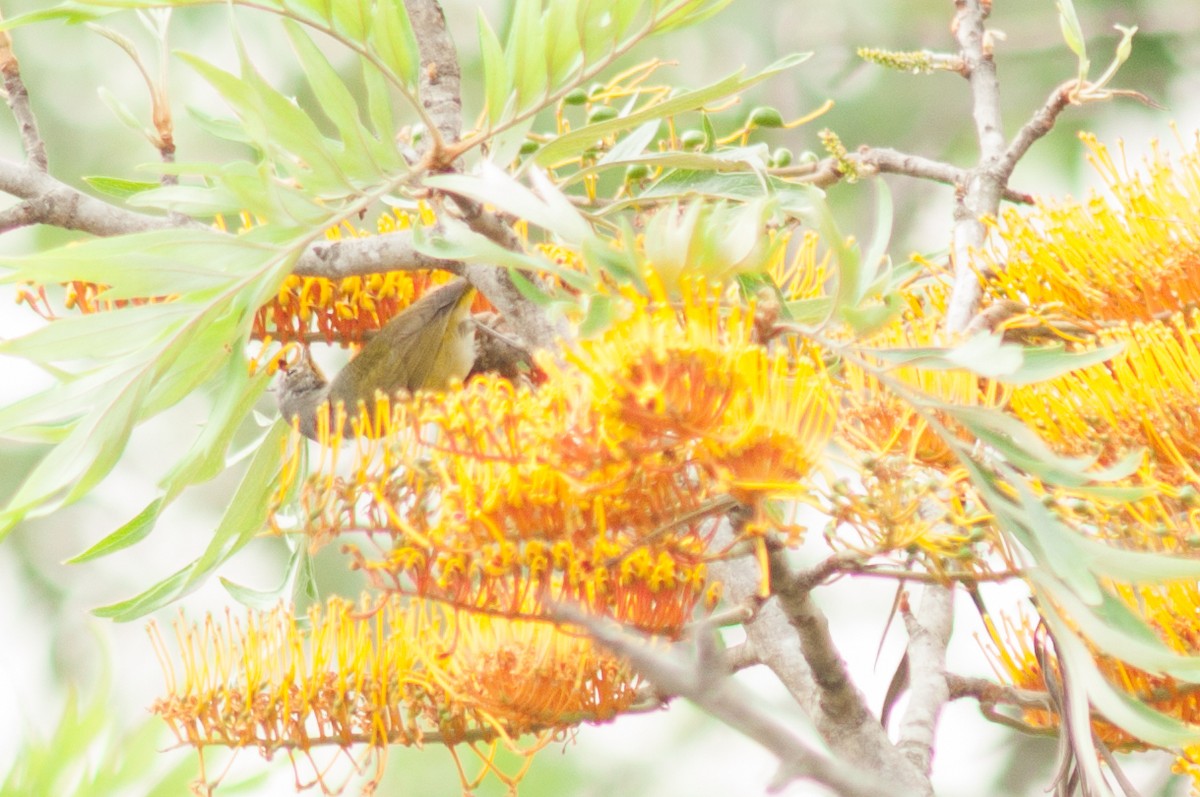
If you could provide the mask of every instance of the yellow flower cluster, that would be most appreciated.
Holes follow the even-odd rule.
[[[1107,362],[1013,389],[1005,405],[1061,455],[1095,457],[1105,466],[1141,453],[1141,462],[1126,484],[1150,487],[1150,496],[1133,502],[1108,501],[1057,487],[1048,497],[1059,516],[1080,532],[1121,548],[1190,554],[1198,549],[1200,525],[1197,508],[1200,402],[1200,181],[1200,138],[1189,153],[1173,162],[1155,149],[1143,175],[1130,175],[1116,165],[1108,149],[1086,136],[1092,162],[1105,179],[1114,202],[1095,195],[1081,202],[1044,203],[1027,215],[1009,211],[997,224],[999,244],[982,256],[985,292],[997,302],[1010,301],[1063,318],[1080,335],[1063,336],[1076,351],[1119,343],[1121,351]],[[1177,582],[1151,586],[1111,583],[1107,587],[1171,649],[1190,656],[1200,653],[1200,593],[1194,583]],[[1110,656],[1097,655],[1097,663],[1111,683],[1141,702],[1186,723],[1200,724],[1200,708],[1194,688],[1158,674],[1142,672]],[[1018,686],[1044,691],[1044,677],[1033,653],[1031,629],[1015,628],[989,651],[1001,677]],[[1093,724],[1100,739],[1114,748],[1139,748],[1138,740],[1098,717]],[[1179,760],[1178,767],[1200,781],[1199,746]],[[1035,727],[1055,727],[1059,720],[1049,712],[1029,711],[1023,719]]]
[[[1189,152],[1174,161],[1156,148],[1144,174],[1133,174],[1115,162],[1110,150],[1088,134],[1083,137],[1092,163],[1105,181],[1115,202],[1094,194],[1085,201],[1044,202],[1032,214],[1009,209],[998,222],[997,248],[981,255],[980,270],[989,275],[985,288],[991,296],[1016,300],[1035,307],[1058,306],[1083,320],[1146,321],[1196,306],[1200,299],[1200,205],[1195,201],[1200,189],[1200,133]]]

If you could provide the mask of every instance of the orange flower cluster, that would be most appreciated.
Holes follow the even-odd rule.
[[[306,751],[316,744],[382,746],[397,743],[513,740],[522,733],[559,733],[584,721],[602,721],[633,706],[638,681],[622,663],[596,648],[586,635],[552,621],[556,605],[568,602],[652,634],[673,637],[700,611],[711,610],[720,589],[707,579],[707,562],[726,553],[711,546],[720,517],[736,513],[746,537],[766,529],[770,499],[805,495],[804,481],[833,430],[834,410],[828,377],[816,353],[796,344],[763,343],[758,316],[717,286],[687,281],[680,295],[623,293],[620,303],[629,313],[597,338],[579,342],[559,360],[541,359],[545,378],[536,390],[487,373],[444,393],[422,393],[378,407],[371,429],[347,441],[328,431],[315,449],[295,435],[286,445],[272,526],[280,533],[304,533],[315,546],[352,533],[365,533],[367,541],[345,547],[380,598],[355,610],[340,601],[310,612],[307,629],[285,610],[179,630],[183,677],[170,676],[169,695],[156,706],[185,743]]]
[[[598,339],[581,342],[562,365],[543,360],[547,381],[535,391],[486,375],[446,395],[421,394],[376,415],[383,427],[359,439],[349,468],[342,468],[337,438],[322,447],[322,459],[301,487],[298,514],[309,519],[306,529],[318,543],[350,530],[370,531],[381,553],[373,558],[355,548],[358,563],[380,589],[437,598],[461,607],[518,616],[567,599],[645,630],[673,634],[681,628],[706,590],[705,563],[715,518],[739,503],[757,509],[767,497],[803,493],[802,481],[831,430],[833,418],[824,371],[811,353],[768,349],[755,340],[754,313],[722,302],[719,291],[692,283],[678,310],[663,293],[651,299],[628,294],[633,311]],[[286,515],[279,514],[277,528],[290,531]],[[296,461],[302,449],[294,448],[287,459]]]
[[[532,755],[569,718],[603,720],[630,706],[636,695],[636,679],[621,662],[594,649],[587,638],[565,636],[546,623],[507,620],[452,611],[442,605],[394,598],[376,606],[364,601],[359,607],[334,597],[325,608],[313,606],[302,621],[283,607],[237,619],[228,614],[220,625],[210,617],[203,625],[175,624],[176,647],[182,652],[176,667],[156,626],[150,632],[168,678],[168,694],[151,708],[167,722],[180,742],[201,749],[212,745],[255,749],[267,757],[284,750],[294,761],[322,745],[365,748],[360,768],[373,758],[379,778],[388,745],[486,743],[501,740],[515,750],[518,736],[534,733],[536,741],[522,752]],[[318,768],[317,779],[328,792],[339,791]]]
[[[254,319],[251,336],[256,340],[299,341],[303,342],[317,340],[344,345],[359,343],[404,309],[430,287],[452,279],[448,274],[432,275],[426,272],[393,271],[338,280],[290,275],[283,282],[274,298],[258,310]],[[435,220],[430,207],[422,205],[415,216],[398,210],[382,215],[377,222],[377,233],[382,234],[410,228],[417,224],[430,227]],[[346,222],[325,232],[328,240],[364,237],[373,234]]]

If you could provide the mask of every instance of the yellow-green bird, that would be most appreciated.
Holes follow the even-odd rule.
[[[360,400],[369,414],[374,410],[376,391],[391,397],[403,391],[444,389],[453,380],[466,378],[475,360],[474,327],[468,310],[475,291],[466,280],[458,280],[428,293],[390,320],[331,381],[327,381],[306,356],[283,373],[276,393],[282,416],[289,421],[298,419],[299,431],[311,439],[318,439],[318,415],[324,405],[335,409],[339,402],[345,406],[348,418],[342,434],[350,433],[349,420],[357,415]]]

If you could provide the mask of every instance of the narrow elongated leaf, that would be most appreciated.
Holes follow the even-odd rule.
[[[548,32],[542,27],[541,0],[517,0],[511,15],[511,27],[505,45],[506,62],[512,78],[517,98],[517,110],[523,110],[536,104],[547,94],[547,66],[545,58],[545,38]]]
[[[1062,345],[1024,349],[1022,365],[1014,371],[1000,376],[998,380],[1009,384],[1024,385],[1045,381],[1077,369],[1104,362],[1119,354],[1124,348],[1124,344],[1115,344],[1088,351],[1078,352],[1066,351]]]
[[[268,503],[278,479],[280,448],[283,439],[291,430],[281,419],[271,427],[261,441],[205,552],[193,562],[135,597],[94,610],[94,614],[121,622],[135,620],[179,598],[198,587],[215,569],[248,543],[262,527],[266,517]]]
[[[514,91],[508,65],[504,57],[503,49],[481,8],[477,12],[478,35],[484,78],[484,93],[489,121],[494,127],[502,121],[509,106],[508,99]]]
[[[550,231],[568,243],[579,244],[590,232],[590,228],[577,211],[544,176],[536,184],[540,197],[502,170],[485,161],[479,175],[453,174],[434,175],[426,178],[425,184],[490,204],[528,222]]]
[[[1145,620],[1134,615],[1123,603],[1106,592],[1104,600],[1094,605],[1085,605],[1070,589],[1062,589],[1058,583],[1034,568],[1030,573],[1030,580],[1044,597],[1052,599],[1079,632],[1102,652],[1148,672],[1164,674],[1188,683],[1200,683],[1200,657],[1181,655],[1171,650],[1145,626]]]
[[[322,113],[336,126],[341,142],[341,151],[334,155],[341,169],[361,181],[378,180],[385,170],[375,161],[370,141],[373,137],[361,122],[358,105],[352,93],[322,52],[299,25],[284,19],[284,28],[290,39]]]
[[[1096,666],[1091,653],[1075,635],[1054,610],[1043,610],[1043,616],[1053,632],[1057,654],[1066,663],[1067,687],[1081,690],[1081,702],[1085,709],[1074,727],[1084,736],[1090,737],[1090,722],[1086,710],[1089,703],[1108,720],[1148,743],[1171,749],[1193,744],[1200,738],[1200,728],[1186,724],[1160,713],[1116,690],[1104,677]]]
[[[97,238],[25,256],[0,258],[0,268],[10,271],[0,281],[7,282],[35,281],[43,284],[82,281],[107,286],[103,299],[143,298],[205,291],[228,283],[232,276],[250,271],[263,260],[265,249],[253,242],[201,227],[182,229],[160,230],[108,238]]]
[[[374,22],[371,33],[371,41],[375,49],[394,75],[407,86],[410,92],[415,91],[418,80],[419,62],[418,47],[411,23],[403,3],[399,2],[384,2],[376,1],[374,12]]]
[[[546,64],[549,88],[554,89],[560,86],[583,66],[582,45],[577,32],[576,21],[580,12],[580,0],[551,0],[543,16],[543,29],[551,33],[546,38]]]
[[[168,501],[180,493],[185,487],[212,479],[224,471],[226,464],[226,453],[233,438],[265,388],[270,378],[265,371],[252,377],[248,375],[245,363],[239,358],[229,358],[222,378],[216,382],[215,392],[216,400],[208,420],[188,451],[163,478],[160,484]]]
[[[69,564],[77,564],[100,558],[133,545],[148,536],[165,505],[164,499],[160,497],[150,502],[146,507],[133,518],[111,533],[79,554],[65,561]]]
[[[180,326],[196,309],[183,303],[127,307],[107,312],[63,317],[41,327],[23,337],[0,341],[0,354],[20,357],[37,362],[59,362],[107,357],[118,358],[154,345]]]

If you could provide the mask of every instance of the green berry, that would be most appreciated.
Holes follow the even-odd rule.
[[[625,178],[626,182],[634,182],[643,180],[649,176],[650,172],[650,167],[646,164],[639,163],[630,165],[625,172]]]
[[[690,129],[680,133],[680,142],[683,148],[688,149],[699,147],[704,145],[706,141],[706,136],[702,131],[694,129]]]
[[[793,160],[793,154],[790,149],[783,147],[779,147],[771,154],[770,161],[770,166],[778,168],[785,167],[791,164]]]
[[[599,106],[592,109],[588,115],[588,123],[597,123],[618,117],[618,110],[610,106]]]
[[[753,109],[750,113],[748,118],[749,124],[756,127],[771,128],[778,128],[784,126],[783,118],[778,110],[769,106],[760,106]]]

